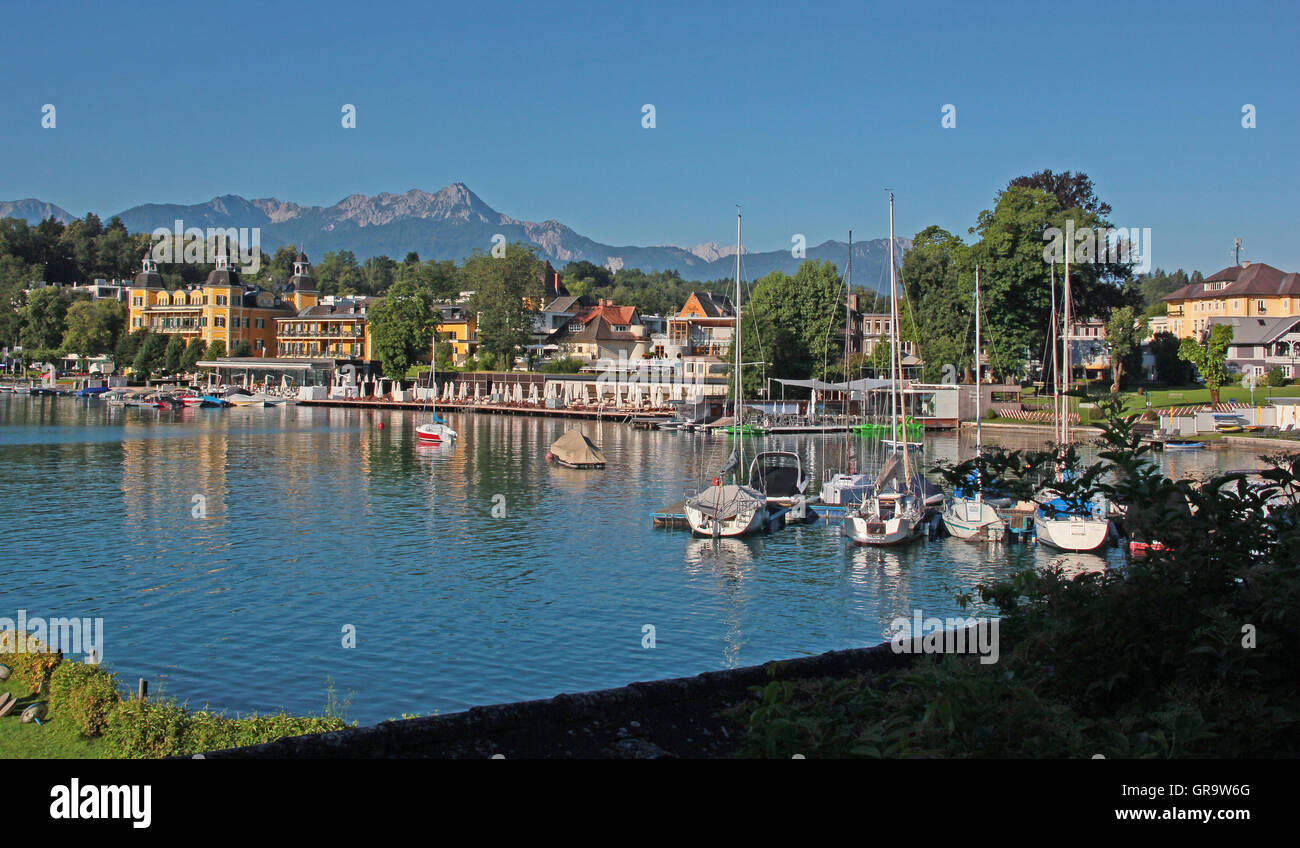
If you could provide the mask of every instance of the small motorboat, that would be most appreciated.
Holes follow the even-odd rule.
[[[1205,443],[1197,441],[1184,439],[1169,439],[1164,442],[1164,446],[1165,450],[1187,450],[1200,449],[1206,447]]]

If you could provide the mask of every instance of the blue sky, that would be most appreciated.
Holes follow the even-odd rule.
[[[1244,257],[1300,271],[1297,223],[1300,64],[1294,58],[1299,15],[1286,3],[1075,4],[1077,15],[1045,3],[616,4],[318,3],[299,6],[232,1],[219,4],[24,4],[9,6],[0,40],[6,60],[0,107],[0,201],[35,196],[71,211],[109,214],[142,202],[200,202],[225,192],[328,206],[350,194],[437,188],[462,180],[495,209],[524,220],[556,219],[608,245],[732,242],[735,204],[744,205],[747,247],[756,250],[788,249],[795,232],[814,245],[830,238],[874,238],[887,234],[886,185],[895,191],[900,236],[935,223],[962,235],[1010,178],[1042,168],[1088,172],[1120,227],[1150,227],[1155,265],[1212,271],[1229,263],[1233,237],[1244,238]],[[344,103],[357,106],[357,129],[339,126]],[[1249,102],[1257,109],[1257,128],[1241,128],[1241,108]],[[58,108],[55,130],[39,126],[46,102]],[[941,129],[942,105],[956,106],[957,128]],[[645,103],[656,108],[656,128],[641,127]]]

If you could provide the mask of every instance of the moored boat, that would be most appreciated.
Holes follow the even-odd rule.
[[[738,537],[767,529],[770,514],[766,495],[750,486],[741,484],[738,479],[725,484],[720,476],[713,478],[711,485],[683,501],[683,511],[692,532],[698,535],[721,537]],[[733,372],[736,422],[744,422],[742,358],[742,335],[735,333]],[[735,271],[736,307],[736,326],[740,328],[742,311],[740,273],[741,249],[741,215],[737,212],[737,246]],[[743,468],[745,438],[737,438],[731,458],[721,473],[731,472],[738,478]]]
[[[603,469],[606,465],[606,458],[602,451],[579,429],[571,429],[550,445],[547,459],[565,467],[580,469]]]

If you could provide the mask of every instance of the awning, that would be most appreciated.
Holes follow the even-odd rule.
[[[843,392],[847,389],[856,392],[864,392],[888,388],[892,381],[887,379],[861,379],[852,381],[848,383],[833,383],[816,380],[804,380],[773,378],[774,381],[786,386],[805,388],[820,391],[830,391]]]

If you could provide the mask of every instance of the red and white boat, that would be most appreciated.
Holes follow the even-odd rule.
[[[433,336],[430,375],[428,391],[432,402],[431,419],[417,426],[416,431],[417,439],[420,444],[431,445],[452,444],[458,437],[458,433],[444,420],[439,417],[436,412],[436,339],[437,335],[436,330]]]

